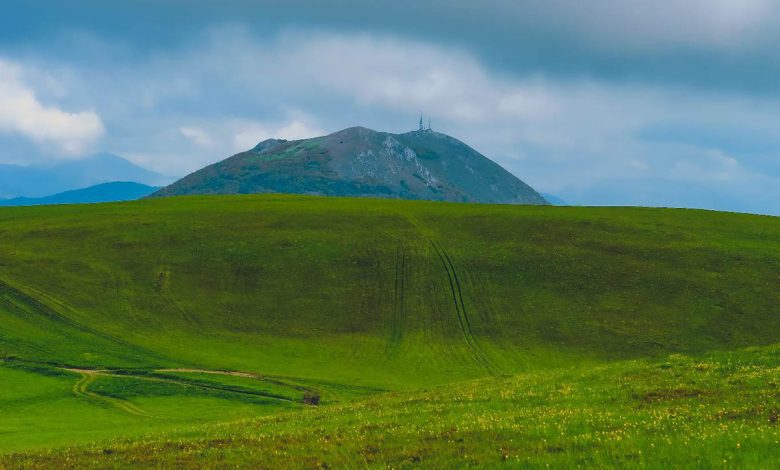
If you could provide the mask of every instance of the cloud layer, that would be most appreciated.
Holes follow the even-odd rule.
[[[78,44],[79,57],[37,46],[17,50],[1,45],[0,98],[15,109],[0,108],[0,132],[25,137],[45,148],[31,158],[44,159],[82,151],[99,140],[102,147],[167,174],[183,174],[247,148],[266,138],[304,138],[359,124],[396,133],[414,128],[420,112],[432,118],[433,127],[464,140],[540,190],[554,193],[573,203],[675,205],[780,213],[780,111],[780,82],[766,77],[777,77],[780,6],[767,0],[659,2],[600,0],[573,3],[564,0],[498,1],[478,5],[460,0],[381,3],[382,15],[375,15],[380,3],[343,1],[339,16],[316,4],[293,0],[291,6],[266,5],[264,11],[227,0],[219,9],[193,8],[191,18],[177,24],[177,41],[151,24],[142,38],[120,21],[111,29],[52,28],[64,44]],[[161,17],[176,10],[165,1],[158,9]],[[0,159],[19,161],[18,153]]]
[[[34,91],[24,83],[22,71],[19,66],[0,60],[0,132],[20,134],[44,145],[52,144],[65,155],[78,155],[88,149],[105,132],[100,117],[93,111],[70,112],[64,111],[54,106],[48,106],[41,103],[36,96]]]

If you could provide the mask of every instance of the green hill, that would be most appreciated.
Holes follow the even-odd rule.
[[[587,367],[624,360],[662,358],[675,353],[695,355],[780,342],[780,218],[688,210],[449,204],[445,203],[268,195],[254,196],[165,198],[94,206],[0,208],[0,367],[1,453],[123,436],[130,437],[203,423],[294,411],[319,396],[324,407],[390,391],[413,395],[415,390],[474,379],[521,374],[547,374],[551,368]]]
[[[524,204],[547,204],[546,200],[532,188],[498,165],[459,140],[441,133],[423,130],[398,134],[379,132],[362,127],[353,127],[322,137],[292,141],[270,139],[260,143],[254,148],[197,171],[158,191],[155,196],[219,194],[283,193],[337,196],[372,197],[467,202]]]

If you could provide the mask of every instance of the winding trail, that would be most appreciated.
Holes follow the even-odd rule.
[[[109,370],[101,370],[70,368],[61,368],[64,370],[82,375],[81,379],[72,387],[73,393],[77,396],[106,403],[129,414],[149,417],[150,415],[128,401],[113,397],[105,396],[89,390],[89,385],[95,381],[100,376],[128,379],[135,379],[149,382],[170,383],[181,386],[204,390],[209,390],[267,398],[294,403],[298,401],[292,397],[256,390],[242,389],[214,384],[199,383],[164,375],[160,376],[122,373],[116,373]],[[170,373],[193,373],[208,374],[249,378],[302,392],[316,392],[316,390],[302,385],[292,384],[261,375],[244,372],[185,368],[177,369],[160,369],[152,371],[159,374]]]
[[[167,369],[156,369],[155,372],[164,373],[194,373],[218,375],[251,378],[259,378],[258,374],[247,373],[249,372],[232,371],[214,370],[190,368],[171,368]]]
[[[132,415],[139,416],[149,417],[150,415],[131,403],[127,401],[116,398],[98,394],[89,390],[89,385],[95,381],[99,375],[102,375],[101,371],[81,369],[75,369],[67,368],[68,371],[80,374],[82,377],[72,388],[74,395],[106,403],[120,410]]]
[[[149,382],[171,383],[176,385],[204,390],[213,390],[241,395],[249,395],[294,403],[294,399],[286,396],[253,390],[243,390],[215,384],[208,384],[188,381],[183,379],[178,380],[174,377],[142,375],[140,374],[116,373],[106,370],[78,369],[65,368],[71,372],[75,372],[84,376],[73,387],[73,394],[87,398],[96,399],[105,401],[132,414],[149,415],[127,401],[90,392],[87,388],[98,376],[142,380]],[[266,382],[300,391],[313,391],[309,388],[290,384],[281,381],[243,372],[236,372],[194,369],[161,369],[153,371],[157,373],[172,372],[184,372],[219,375],[228,375],[236,377],[248,377],[259,381]]]
[[[12,358],[1,359],[1,361],[10,361],[50,368],[69,372],[80,376],[79,380],[72,386],[72,391],[75,396],[95,401],[101,401],[131,415],[162,418],[167,417],[151,415],[127,400],[111,396],[103,395],[90,389],[90,385],[100,376],[121,379],[134,379],[148,382],[169,383],[193,389],[210,390],[239,395],[259,397],[293,403],[302,403],[303,395],[299,398],[294,394],[283,395],[263,390],[214,382],[209,382],[197,379],[192,380],[167,374],[183,373],[220,375],[245,378],[274,385],[301,393],[322,393],[319,388],[296,382],[299,378],[261,374],[249,372],[214,369],[184,368],[137,369],[92,369],[75,366],[60,366],[45,362]],[[349,386],[349,388],[382,392],[387,390],[361,386]],[[319,381],[325,385],[329,384],[343,388],[346,384]]]
[[[315,392],[315,389],[296,384],[292,384],[264,375],[246,372],[236,371],[217,370],[188,368],[175,368],[171,369],[158,369],[154,372],[161,373],[194,373],[219,375],[248,378],[281,386],[290,388],[298,391],[309,392]],[[280,397],[275,395],[263,395],[274,398]],[[190,385],[186,381],[181,383]],[[233,391],[230,388],[224,390]],[[287,398],[280,398],[281,399],[288,400]]]
[[[269,393],[231,389],[227,387],[214,386],[189,382],[185,380],[177,380],[165,377],[152,377],[140,375],[117,374],[110,371],[72,368],[62,368],[66,370],[81,375],[80,379],[75,383],[72,389],[74,395],[91,400],[102,402],[128,414],[145,417],[154,417],[126,400],[99,394],[89,390],[89,386],[100,376],[120,378],[129,378],[153,382],[173,383],[182,386],[210,390],[215,390],[237,394],[258,396],[290,402],[295,402],[291,398]],[[269,382],[303,391],[309,391],[307,387],[296,386],[279,381],[266,379],[253,374],[238,372],[190,369],[161,369],[154,372],[184,372],[234,376],[251,378]]]

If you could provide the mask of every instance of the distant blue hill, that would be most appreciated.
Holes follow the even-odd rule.
[[[544,198],[553,205],[558,206],[563,206],[572,205],[567,202],[559,197],[555,195],[547,193],[541,193]]]
[[[84,159],[78,160],[62,161],[52,166],[24,166],[0,164],[0,197],[5,199],[19,197],[37,198],[81,188],[85,188],[103,183],[119,181],[131,181],[152,186],[162,186],[170,183],[175,179],[140,167],[121,157],[107,153],[100,153]]]
[[[160,188],[132,182],[111,182],[76,190],[69,191],[44,197],[36,198],[21,197],[12,199],[0,200],[0,206],[24,206],[54,204],[70,204],[93,203],[135,200],[149,195]]]
[[[597,185],[581,189],[560,190],[558,194],[564,199],[576,205],[601,206],[629,206],[678,207],[753,213],[780,216],[780,188],[776,185],[766,184],[753,187],[743,187],[736,184],[729,186],[727,181],[716,187],[705,184],[679,180],[656,178],[622,178],[602,181]]]

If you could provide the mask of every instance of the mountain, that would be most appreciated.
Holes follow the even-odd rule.
[[[51,166],[32,166],[0,165],[0,198],[27,197],[43,197],[62,192],[114,181],[132,181],[153,186],[162,186],[170,183],[173,178],[142,168],[121,157],[107,153],[101,153],[82,160],[64,161]]]
[[[547,204],[546,200],[532,188],[498,165],[457,139],[433,131],[416,131],[399,134],[380,132],[362,127],[353,127],[322,137],[291,141],[270,139],[260,143],[254,149],[241,153],[191,174],[154,194],[160,196],[212,194],[285,193],[337,196],[357,196],[466,202],[524,204]]]
[[[160,188],[132,182],[112,182],[97,185],[82,189],[68,191],[49,196],[38,198],[21,197],[5,200],[0,200],[0,206],[23,206],[53,204],[71,204],[92,203],[126,201],[139,199],[148,195]]]
[[[547,193],[541,193],[541,195],[552,205],[559,206],[563,206],[572,205],[567,202],[559,197],[555,195]]]

